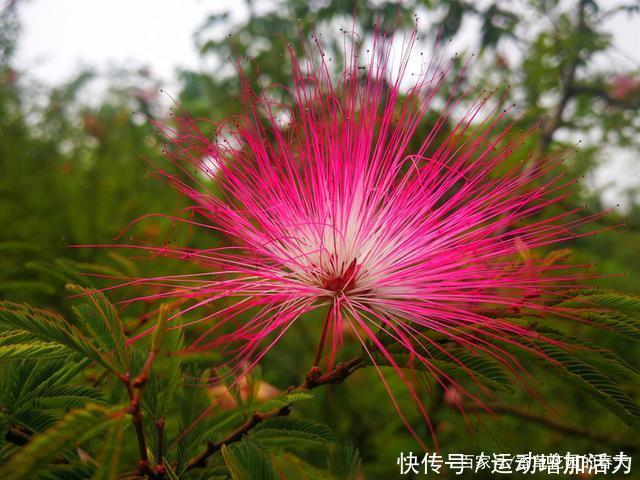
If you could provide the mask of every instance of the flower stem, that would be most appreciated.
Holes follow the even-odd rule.
[[[317,346],[314,358],[312,365],[312,369],[317,369],[319,365],[322,355],[328,331],[332,316],[332,311],[333,307],[330,307],[322,330],[319,342]]]

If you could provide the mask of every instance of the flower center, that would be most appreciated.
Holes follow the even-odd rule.
[[[355,286],[356,275],[360,269],[356,262],[355,258],[344,271],[339,275],[333,275],[324,279],[322,284],[323,288],[333,291],[337,293],[347,292],[353,289]]]

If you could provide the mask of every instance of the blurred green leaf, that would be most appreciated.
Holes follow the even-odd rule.
[[[339,444],[332,448],[328,460],[329,471],[339,480],[355,480],[361,477],[361,463],[360,454],[357,448],[347,445]]]
[[[114,417],[105,407],[97,405],[89,405],[82,409],[72,410],[55,425],[41,434],[34,437],[28,444],[13,455],[6,464],[0,466],[0,478],[8,480],[18,480],[27,478],[42,469],[47,469],[47,462],[55,457],[60,451],[61,446],[86,439],[104,430],[105,426],[114,421]]]
[[[121,466],[121,459],[123,451],[123,440],[126,422],[126,417],[121,417],[113,422],[106,433],[99,457],[97,459],[98,465],[92,478],[94,480],[116,480]]]
[[[325,445],[336,443],[338,439],[334,431],[325,425],[316,421],[303,418],[276,417],[265,420],[252,429],[250,437],[254,442],[267,445],[288,445],[293,446],[307,443]]]
[[[250,441],[244,440],[229,446],[223,446],[221,452],[233,480],[277,480],[278,476],[271,462],[257,446]]]

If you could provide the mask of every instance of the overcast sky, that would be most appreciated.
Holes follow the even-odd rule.
[[[110,66],[150,66],[155,74],[169,81],[178,65],[193,68],[203,67],[194,47],[193,33],[210,13],[218,12],[233,2],[235,19],[247,16],[245,0],[23,0],[19,10],[23,26],[17,54],[17,66],[28,71],[42,81],[57,83],[68,78],[81,66],[89,65],[104,69]],[[629,58],[629,65],[640,65],[640,20],[618,15],[606,26],[614,35],[617,54],[616,65],[624,66],[624,57]],[[603,5],[608,2],[619,3],[615,0],[600,0]]]
[[[101,70],[111,66],[149,66],[155,74],[166,80],[172,79],[176,66],[199,67],[199,62],[193,39],[194,32],[202,23],[208,14],[219,10],[227,2],[196,0],[28,0],[18,7],[23,28],[17,51],[17,67],[26,69],[40,80],[55,84],[68,78],[81,66],[94,66]],[[244,2],[236,0],[240,8],[239,14],[244,14]]]
[[[20,0],[19,11],[23,28],[18,47],[15,65],[39,81],[53,85],[69,79],[83,66],[96,67],[99,72],[106,72],[112,67],[149,67],[154,76],[161,78],[170,91],[176,68],[181,66],[196,69],[207,69],[207,65],[198,57],[193,34],[209,14],[222,11],[230,4],[234,5],[233,15],[236,20],[246,18],[247,12],[244,0]],[[596,61],[601,67],[616,71],[640,70],[640,16],[617,15],[603,27],[614,35],[614,53],[600,56]],[[615,157],[597,176],[597,184],[615,182],[620,188],[628,185],[640,186],[640,162],[634,153]],[[608,196],[610,201],[617,203],[617,189],[613,187]],[[618,5],[621,0],[600,0],[600,5]],[[465,36],[474,38],[473,28],[465,27]],[[532,27],[540,19],[530,19]]]

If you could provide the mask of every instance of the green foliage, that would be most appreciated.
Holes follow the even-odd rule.
[[[112,415],[104,406],[90,404],[82,409],[72,410],[53,426],[45,432],[36,436],[23,448],[13,455],[7,463],[0,467],[0,477],[9,480],[16,480],[26,478],[38,471],[47,462],[60,454],[61,447],[82,439],[87,439],[103,431],[105,426],[114,420]]]
[[[177,474],[171,465],[165,460],[163,463],[164,469],[165,467],[166,475],[168,480],[179,480],[179,478]],[[214,477],[209,477],[212,478]]]
[[[599,346],[580,337],[567,335],[558,329],[546,326],[550,319],[530,321],[511,317],[510,322],[523,324],[539,335],[523,341],[523,345],[517,346],[505,341],[504,348],[521,360],[526,357],[531,364],[547,364],[546,371],[577,387],[632,428],[640,431],[640,403],[625,388],[625,383],[629,389],[640,384],[640,369],[623,359],[614,351]],[[513,392],[512,384],[518,381],[514,375],[517,370],[505,363],[498,363],[484,349],[466,350],[451,344],[448,338],[439,333],[432,333],[432,341],[438,343],[438,347],[422,347],[428,363],[427,367],[407,353],[402,346],[385,335],[380,335],[380,340],[392,356],[396,365],[402,368],[421,369],[423,373],[442,379],[452,378],[466,389],[478,385],[492,392],[503,390]],[[601,329],[610,334],[628,337],[637,328],[640,315],[640,297],[632,295],[594,289],[570,292],[558,301],[552,302],[557,312],[565,312],[569,318],[582,318],[589,321],[583,328]],[[374,353],[374,359],[378,365],[392,365],[388,358],[380,353]],[[561,317],[555,321],[564,322]],[[475,334],[482,338],[482,333]]]
[[[44,341],[53,342],[77,352],[86,358],[96,362],[114,372],[118,370],[110,357],[96,346],[94,341],[86,336],[83,332],[59,315],[54,313],[28,306],[9,302],[0,302],[0,322],[14,329],[27,332]]]
[[[76,358],[67,356],[63,359],[49,360],[45,359],[14,362],[8,365],[1,379],[0,401],[5,415],[8,420],[33,432],[42,432],[55,422],[56,413],[69,408],[81,406],[88,402],[102,402],[104,399],[101,392],[89,386],[72,384],[71,381],[85,365]]]
[[[189,460],[198,453],[201,448],[203,443],[209,439],[205,437],[209,423],[207,418],[201,418],[203,412],[205,412],[209,406],[209,400],[205,391],[201,388],[184,388],[179,391],[176,401],[180,435],[177,441],[176,452],[176,470],[179,475],[185,469]],[[190,376],[193,374],[193,370],[187,369],[185,373]]]
[[[587,388],[604,407],[635,428],[640,430],[640,407],[636,401],[622,390],[607,368],[597,368],[593,366],[593,362],[586,362],[582,361],[566,351],[540,342],[538,345],[547,356],[557,363],[558,373],[564,377],[580,379],[579,385]],[[598,362],[601,367],[609,366],[608,362]],[[599,355],[593,352],[593,356]]]
[[[509,392],[513,391],[512,385],[513,379],[507,370],[490,356],[479,353],[472,353],[462,348],[453,346],[448,348],[444,351],[434,348],[428,350],[427,357],[433,373],[437,375],[446,375],[461,380],[473,381],[492,390],[501,390]],[[386,346],[392,354],[393,361],[400,367],[411,367],[425,368],[399,344],[394,344]],[[392,364],[386,356],[377,352],[373,354],[373,360],[379,365],[391,366]],[[382,344],[389,342],[388,337]]]
[[[92,480],[114,480],[117,478],[121,460],[123,447],[123,442],[125,430],[125,425],[126,418],[123,416],[114,421],[105,435],[103,445],[97,460],[97,465]]]
[[[32,339],[25,341],[25,332],[15,331],[10,331],[0,339],[0,362],[8,360],[19,360],[33,358],[52,358],[66,355],[67,351],[65,347],[54,342],[46,342]]]
[[[277,417],[268,420],[261,423],[253,429],[250,438],[255,442],[266,445],[298,445],[307,443],[324,445],[337,442],[338,440],[334,432],[329,428],[322,424],[308,419],[298,418]]]
[[[0,471],[9,478],[27,478],[61,457],[70,464],[47,471],[48,478],[89,475],[97,479],[117,478],[126,463],[135,462],[135,443],[129,434],[138,429],[132,404],[123,408],[123,389],[118,384],[133,381],[130,396],[141,392],[141,426],[152,464],[162,465],[170,478],[196,478],[202,465],[192,465],[207,444],[217,446],[205,457],[209,467],[204,470],[210,478],[277,478],[278,472],[317,478],[355,479],[362,473],[359,450],[340,443],[334,430],[323,423],[303,417],[287,415],[292,406],[315,397],[305,390],[293,390],[259,402],[256,387],[262,380],[258,371],[248,382],[248,392],[228,384],[237,407],[226,411],[216,408],[206,388],[208,364],[177,353],[183,351],[184,332],[166,329],[167,308],[161,308],[158,323],[148,343],[130,345],[126,340],[124,323],[107,298],[96,290],[73,288],[82,295],[72,309],[76,319],[74,324],[58,314],[10,302],[0,303],[0,346],[11,346],[14,353],[6,358],[0,393],[3,426],[26,439],[26,445],[11,453]],[[527,341],[528,351],[505,342],[505,349],[563,379],[563,384],[571,383],[632,428],[640,429],[640,406],[622,383],[639,383],[640,375],[637,366],[621,357],[616,351],[546,325],[551,320],[525,317],[508,319],[538,332]],[[515,392],[512,367],[493,358],[489,350],[463,348],[440,333],[425,331],[435,343],[423,352],[429,355],[431,368],[419,373],[424,376],[449,376],[467,388],[481,384],[483,393]],[[582,328],[601,328],[610,335],[628,336],[640,313],[640,302],[637,296],[593,289],[570,292],[562,298],[549,300],[554,312],[566,312],[590,320]],[[382,335],[380,339],[400,367],[412,369],[420,366],[396,343]],[[266,415],[240,435],[233,434],[252,415]],[[86,449],[93,450],[91,466],[83,465],[81,459]],[[376,352],[373,359],[380,365],[390,364],[384,355]],[[86,376],[102,379],[93,386],[86,384]],[[594,315],[616,320],[594,322]],[[35,455],[39,464],[26,462]],[[92,441],[99,433],[101,442]]]
[[[139,376],[147,372],[142,394],[143,429],[152,457],[164,466],[169,478],[187,475],[188,462],[201,451],[205,442],[215,436],[223,437],[244,421],[247,410],[268,413],[314,397],[305,391],[286,392],[261,403],[250,397],[243,399],[238,392],[239,409],[227,412],[211,410],[211,401],[206,388],[188,385],[189,379],[203,377],[205,370],[181,354],[184,338],[179,330],[165,331],[166,308],[162,310],[156,332],[147,347],[157,355],[148,369],[144,349],[126,344],[122,320],[104,295],[95,291],[77,290],[83,301],[72,308],[78,322],[75,326],[58,314],[11,303],[3,303],[1,339],[8,345],[30,345],[30,358],[7,357],[0,393],[3,429],[14,428],[25,438],[26,445],[11,454],[0,472],[10,479],[25,478],[42,473],[46,478],[78,478],[114,479],[121,473],[124,463],[130,461],[134,443],[128,442],[130,409],[116,406],[123,400],[121,395],[103,394],[101,390],[112,390],[135,370]],[[357,452],[335,451],[338,440],[335,432],[322,423],[304,418],[274,417],[259,423],[238,443],[232,442],[214,455],[209,473],[218,471],[236,478],[276,478],[276,465],[285,448],[304,453],[308,448],[324,450],[335,471],[345,471],[357,464]],[[87,384],[83,374],[88,371],[91,377],[101,378],[100,389]],[[82,453],[86,447],[93,450],[91,465],[82,464]],[[70,464],[48,470],[48,462],[55,462],[62,457]],[[37,348],[49,344],[56,347],[54,357],[51,348]],[[113,407],[103,406],[108,395]],[[309,464],[307,470],[322,471]],[[106,381],[110,375],[120,382]],[[36,463],[27,462],[28,457],[37,459]],[[216,464],[218,456],[225,466]],[[307,464],[300,458],[297,466]],[[99,434],[101,442],[92,441]]]
[[[154,364],[154,368],[151,372],[146,387],[147,394],[144,400],[144,406],[154,420],[162,417],[166,414],[167,410],[181,379],[182,369],[182,357],[179,355],[172,355],[168,356],[163,356]],[[183,339],[179,330],[168,331],[164,344],[164,348],[169,352],[180,352],[183,345]]]
[[[339,444],[332,448],[328,461],[329,471],[333,474],[335,478],[343,480],[353,480],[357,479],[361,471],[361,464],[359,451],[354,446],[342,445]]]
[[[636,317],[640,317],[640,297],[629,294],[624,294],[616,292],[596,290],[582,292],[574,292],[573,298],[559,303],[558,306],[567,308],[570,307],[579,307],[587,311],[599,308],[613,310],[617,313],[624,313]]]
[[[275,480],[278,478],[275,470],[270,461],[256,445],[246,440],[228,447],[223,445],[221,453],[230,472],[233,480]]]
[[[69,289],[86,297],[89,303],[80,305],[74,308],[75,313],[87,330],[90,336],[101,351],[112,353],[111,357],[115,359],[115,366],[119,371],[126,370],[130,365],[130,353],[126,344],[126,338],[123,325],[115,308],[102,293],[92,289],[85,289],[71,285]]]

